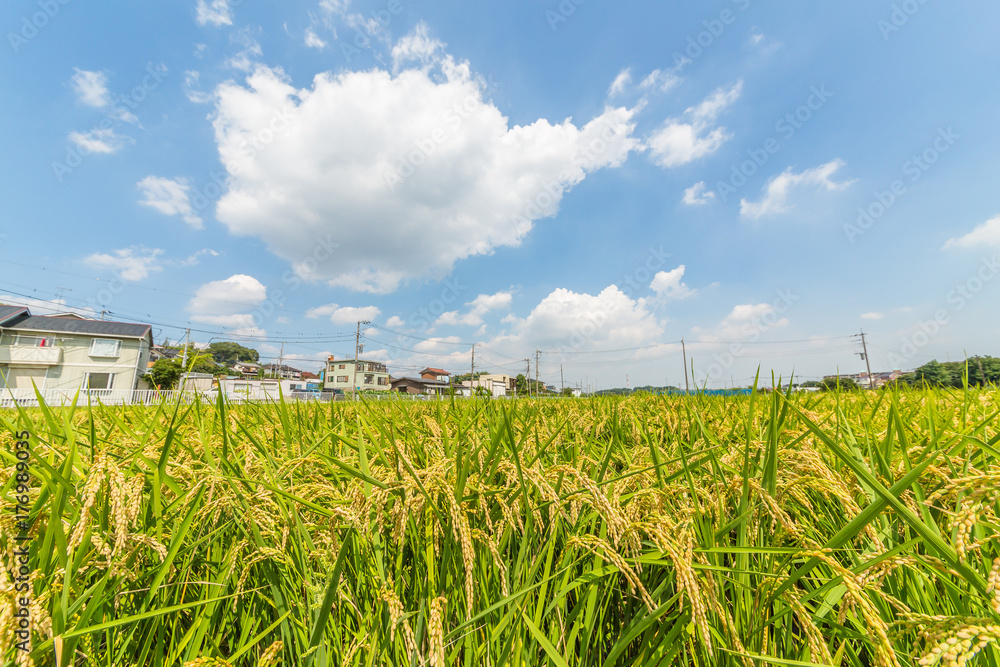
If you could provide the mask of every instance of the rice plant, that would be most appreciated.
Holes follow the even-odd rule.
[[[13,471],[15,433],[33,433],[31,508],[31,653],[4,644],[4,665],[431,665],[962,665],[1000,665],[1000,399],[992,389],[835,394],[758,394],[748,397],[671,396],[559,401],[227,405],[224,401],[149,407],[41,408],[0,413],[4,467]],[[17,623],[13,552],[18,528],[10,511],[0,519],[0,635],[12,637]],[[4,485],[5,508],[15,498],[13,476]]]

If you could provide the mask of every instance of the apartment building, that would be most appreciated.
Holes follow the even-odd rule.
[[[324,374],[324,390],[329,391],[341,391],[347,393],[358,391],[390,391],[389,373],[384,363],[370,360],[338,359],[330,357],[327,362]]]

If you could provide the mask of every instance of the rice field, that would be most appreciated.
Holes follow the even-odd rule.
[[[240,405],[208,404],[0,411],[5,487],[0,534],[4,563],[0,584],[0,637],[15,637],[19,596],[15,589],[15,433],[33,433],[30,575],[31,653],[18,652],[12,638],[3,645],[3,664],[131,666],[570,665],[1000,665],[1000,395],[994,390],[762,395],[746,397],[642,397],[555,401]]]

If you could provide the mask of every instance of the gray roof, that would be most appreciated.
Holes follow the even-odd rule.
[[[22,313],[27,314],[28,310],[26,307],[2,305],[0,305],[0,324],[7,320],[12,318]]]
[[[132,324],[116,322],[92,320],[84,320],[39,316],[30,316],[7,328],[14,330],[37,331],[63,333],[77,333],[81,334],[143,338],[150,334],[151,326],[146,324]]]

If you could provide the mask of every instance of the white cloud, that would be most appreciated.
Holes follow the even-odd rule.
[[[414,349],[419,352],[427,354],[435,354],[450,353],[455,350],[455,345],[461,343],[461,339],[452,335],[451,337],[433,338],[421,341],[414,345]]]
[[[211,102],[214,98],[213,94],[204,92],[198,89],[200,74],[198,71],[186,71],[183,87],[184,92],[189,101],[200,104]]]
[[[204,256],[219,257],[220,253],[212,249],[205,248],[194,253],[182,260],[169,260],[165,263],[170,266],[181,267],[189,267],[197,265],[200,263],[200,259]]]
[[[838,191],[850,186],[854,181],[837,182],[832,179],[833,175],[847,164],[842,160],[836,159],[828,163],[796,174],[790,168],[778,176],[770,179],[764,188],[764,198],[759,202],[751,202],[745,199],[741,200],[741,215],[754,219],[787,211],[795,206],[788,201],[796,191],[808,187],[820,188],[830,191]]]
[[[108,80],[105,72],[81,70],[74,67],[75,73],[71,81],[73,89],[82,104],[96,108],[102,108],[110,104],[110,94],[107,86]]]
[[[680,83],[682,79],[672,70],[662,70],[656,69],[647,76],[640,84],[640,88],[644,90],[664,92],[668,91]]]
[[[196,21],[199,26],[203,26],[211,24],[217,27],[224,25],[232,25],[232,11],[228,0],[198,0],[196,7]]]
[[[391,53],[394,65],[394,71],[399,71],[401,65],[410,62],[419,61],[424,67],[438,62],[445,46],[442,42],[429,36],[429,30],[426,23],[420,21],[413,31],[405,36],[392,48]]]
[[[880,320],[884,318],[884,314],[880,312],[871,312],[867,313],[861,314],[861,318],[867,320]]]
[[[668,301],[685,299],[695,295],[697,291],[692,289],[682,281],[686,269],[685,265],[681,265],[675,269],[668,272],[658,272],[654,277],[650,287],[661,298]]]
[[[249,72],[254,69],[257,65],[256,59],[262,56],[262,50],[260,45],[249,28],[245,28],[230,35],[230,42],[242,49],[226,61],[226,66],[244,72]]]
[[[306,317],[311,319],[322,318],[329,318],[331,322],[339,325],[354,324],[364,321],[373,321],[381,315],[380,309],[374,306],[362,307],[342,307],[337,304],[328,304],[311,309],[306,313]]]
[[[704,342],[723,342],[743,341],[756,338],[768,330],[785,327],[791,322],[786,318],[781,318],[775,306],[765,303],[737,305],[714,330],[708,331],[695,327],[692,331]]]
[[[623,93],[628,85],[631,83],[631,70],[627,68],[619,73],[611,85],[608,92],[608,97],[613,98]]]
[[[370,322],[378,318],[381,314],[380,309],[374,306],[366,307],[343,307],[336,310],[330,317],[331,321],[335,324],[344,325],[350,324],[353,325],[359,322],[367,321]]]
[[[185,179],[170,179],[152,176],[148,176],[136,184],[143,192],[144,198],[139,204],[151,207],[168,216],[176,215],[181,217],[185,222],[197,229],[203,228],[202,220],[193,209],[189,194],[190,186]]]
[[[512,331],[487,344],[490,348],[514,355],[523,354],[524,350],[539,348],[549,350],[557,356],[570,357],[575,353],[590,350],[615,349],[654,344],[663,333],[662,327],[643,299],[633,300],[613,284],[596,295],[580,294],[561,288],[552,292],[539,303],[525,319],[511,318]]]
[[[242,165],[217,207],[217,216],[234,234],[260,237],[272,252],[290,262],[299,276],[361,291],[387,294],[409,279],[442,279],[461,258],[491,253],[496,247],[517,246],[531,230],[535,221],[556,215],[563,195],[597,169],[620,166],[638,143],[632,136],[634,110],[612,108],[580,128],[569,118],[555,125],[544,119],[511,127],[499,109],[484,99],[484,83],[472,75],[468,65],[443,56],[435,72],[407,68],[396,75],[380,70],[318,74],[310,89],[294,89],[280,71],[259,67],[247,80],[247,88],[230,82],[219,87],[214,126],[222,163]],[[339,245],[335,257],[311,274],[306,268],[318,238],[329,238]],[[247,158],[246,144],[277,120],[286,119],[274,141]]]
[[[77,132],[71,132],[67,138],[85,153],[92,153],[111,154],[116,152],[126,145],[134,142],[130,137],[119,135],[112,129],[101,129],[97,128],[85,133]]]
[[[322,49],[326,47],[327,43],[317,35],[311,27],[306,29],[304,37],[304,42],[306,46],[313,48]]]
[[[1000,246],[1000,214],[978,226],[966,235],[949,239],[942,248],[945,250],[956,248],[977,248],[987,246]]]
[[[393,316],[388,319],[386,323],[386,327],[391,328],[400,328],[405,326],[406,322],[397,316]]]
[[[262,330],[258,328],[253,311],[267,300],[267,288],[253,277],[239,273],[225,280],[206,283],[199,288],[187,306],[192,321],[236,330],[230,333],[240,335],[262,335]]]
[[[698,206],[707,204],[714,199],[716,195],[713,191],[708,190],[705,182],[701,181],[686,189],[682,200],[684,204],[691,206]]]
[[[126,281],[140,281],[146,279],[150,273],[161,271],[163,267],[158,257],[164,253],[159,249],[151,249],[140,246],[133,246],[128,248],[115,250],[110,253],[97,253],[90,255],[84,259],[85,263],[96,268],[109,269],[120,273],[121,278]]]
[[[456,325],[479,326],[484,323],[483,316],[489,312],[509,308],[513,298],[510,292],[502,291],[492,295],[480,295],[471,302],[464,304],[471,307],[467,313],[461,314],[456,311],[443,313],[438,319],[436,325]]]
[[[720,113],[739,98],[743,85],[741,80],[727,90],[722,88],[717,90],[700,104],[686,110],[683,118],[667,120],[663,127],[650,137],[648,144],[655,161],[659,166],[667,168],[680,166],[715,152],[731,136],[724,127],[711,127]]]
[[[350,0],[321,0],[320,7],[327,12],[335,14],[344,14],[347,10],[350,4]]]

